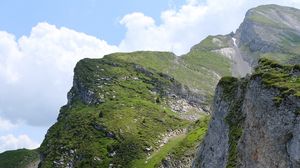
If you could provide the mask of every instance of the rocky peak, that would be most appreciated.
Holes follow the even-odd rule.
[[[299,63],[299,59],[297,58],[298,52],[294,49],[300,45],[300,10],[295,8],[287,7],[276,5],[264,5],[251,9],[247,12],[244,20],[236,32],[235,37],[237,39],[237,43],[244,59],[248,61],[253,67],[257,65],[257,62],[260,57],[269,57],[278,61],[282,63],[291,63],[295,64]]]

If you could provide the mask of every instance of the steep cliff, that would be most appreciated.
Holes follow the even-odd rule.
[[[207,135],[200,147],[198,153],[192,167],[210,168],[235,167],[253,168],[254,167],[277,167],[281,168],[294,167],[300,167],[300,138],[299,134],[300,126],[300,65],[290,66],[284,66],[272,61],[265,59],[260,59],[259,64],[254,74],[245,78],[239,79],[231,77],[226,77],[221,79],[217,87],[213,107],[213,112]]]

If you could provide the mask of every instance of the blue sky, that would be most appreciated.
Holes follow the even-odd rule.
[[[107,54],[115,52],[126,52],[140,50],[148,50],[171,51],[178,55],[188,52],[190,48],[209,35],[226,34],[236,30],[242,21],[247,10],[253,7],[264,4],[277,4],[296,7],[300,8],[300,0],[171,0],[158,0],[146,1],[134,0],[120,1],[112,0],[108,1],[92,0],[50,0],[38,1],[28,0],[24,1],[18,0],[1,1],[0,8],[0,123],[0,151],[21,148],[36,148],[41,143],[48,128],[55,122],[59,112],[59,108],[66,103],[66,95],[72,85],[73,69],[77,61],[84,58],[100,58]]]
[[[141,12],[152,17],[159,22],[160,12],[172,7],[180,6],[185,3],[185,0],[153,0],[149,1],[133,0],[124,1],[116,0],[103,1],[99,0],[50,0],[46,1],[32,0],[20,1],[22,0],[10,0],[8,1],[1,2],[0,11],[0,30],[6,30],[14,34],[18,37],[29,34],[31,30],[37,23],[46,21],[59,27],[63,26],[66,27],[95,36],[101,39],[104,39],[111,44],[119,44],[125,33],[125,28],[119,24],[119,20],[126,14],[134,12]]]

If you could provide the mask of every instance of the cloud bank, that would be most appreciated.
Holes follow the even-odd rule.
[[[1,93],[0,100],[0,115],[5,118],[13,122],[22,121],[26,122],[31,125],[42,126],[48,126],[55,121],[60,106],[66,103],[66,94],[72,83],[73,69],[77,61],[85,57],[96,58],[100,58],[106,54],[118,51],[118,47],[109,45],[105,42],[94,37],[65,28],[57,28],[53,25],[46,23],[40,23],[32,29],[30,36],[24,36],[17,40],[13,35],[2,31],[0,33],[0,80],[4,82],[0,82]]]

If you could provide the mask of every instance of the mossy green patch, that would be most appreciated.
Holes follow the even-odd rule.
[[[210,117],[211,116],[207,115],[202,116],[202,117],[189,127],[189,130],[185,138],[180,143],[177,147],[173,149],[172,154],[173,157],[175,157],[175,159],[179,159],[187,153],[189,152],[187,151],[194,151],[196,147],[203,139],[207,131],[210,119]]]
[[[231,75],[231,63],[229,59],[215,52],[207,51],[192,51],[186,55],[184,55],[182,59],[183,59],[186,64],[189,68],[197,71],[201,71],[201,69],[205,68],[209,70],[213,71],[217,74],[221,76],[227,76]]]
[[[278,105],[280,104],[283,99],[287,96],[292,95],[298,97],[300,97],[300,80],[299,71],[300,73],[299,65],[283,65],[278,63],[278,62],[270,60],[265,58],[261,58],[259,61],[259,65],[256,69],[255,73],[253,74],[252,78],[260,77],[262,81],[265,86],[275,88],[279,91],[279,95],[273,98],[274,102]]]
[[[140,168],[138,167],[153,168],[158,167],[161,163],[163,159],[165,159],[168,155],[177,160],[179,160],[187,154],[190,154],[197,150],[196,149],[196,148],[201,142],[205,135],[207,131],[210,118],[210,116],[208,115],[204,115],[198,120],[189,126],[188,131],[186,134],[181,134],[174,137],[170,139],[168,143],[166,144],[161,148],[153,153],[146,159],[144,159],[133,161],[133,167]]]
[[[192,47],[191,52],[198,51],[202,52],[203,51],[208,51],[215,50],[223,48],[229,47],[228,41],[229,41],[231,37],[227,36],[218,35],[216,36],[209,36],[207,37],[198,44]]]
[[[39,155],[38,150],[33,150],[21,149],[17,149],[19,150],[7,151],[0,154],[0,167],[3,168],[23,168],[27,166],[32,163],[37,162],[39,159]]]
[[[169,154],[172,149],[177,148],[177,147],[182,140],[184,139],[185,135],[180,135],[170,139],[168,143],[163,146],[162,148],[155,152],[145,159],[138,160],[133,162],[131,167],[136,168],[142,168],[140,167],[147,168],[154,168],[159,166],[164,158]]]
[[[211,101],[215,87],[218,81],[217,73],[219,76],[228,75],[232,74],[230,68],[231,64],[229,59],[214,52],[207,50],[209,45],[208,42],[204,42],[204,44],[197,45],[196,49],[192,49],[188,54],[178,57],[172,53],[166,52],[154,52],[148,51],[128,53],[118,53],[105,56],[105,58],[109,58],[117,61],[120,60],[133,63],[138,64],[146,68],[155,70],[171,76],[176,80],[190,88],[200,90],[207,99],[207,104],[211,103]],[[217,48],[215,43],[213,48],[216,49],[223,48],[226,43],[224,37],[220,37],[217,38],[223,40],[222,45]],[[212,37],[206,41],[212,41],[213,37]]]
[[[232,168],[236,167],[237,163],[238,152],[237,145],[238,147],[238,142],[243,132],[243,130],[244,116],[241,109],[243,104],[244,96],[247,86],[248,82],[247,79],[239,79],[232,77],[223,77],[220,81],[218,85],[218,87],[222,88],[222,99],[229,105],[228,109],[228,113],[226,117],[225,118],[225,122],[228,124],[229,128],[229,140],[228,142],[229,146],[227,162],[226,168]]]
[[[237,164],[238,150],[237,148],[238,142],[243,132],[243,127],[244,117],[241,112],[241,109],[242,101],[236,101],[230,108],[230,110],[228,114],[225,119],[226,122],[229,126],[229,151],[228,155],[226,168],[235,168]]]

